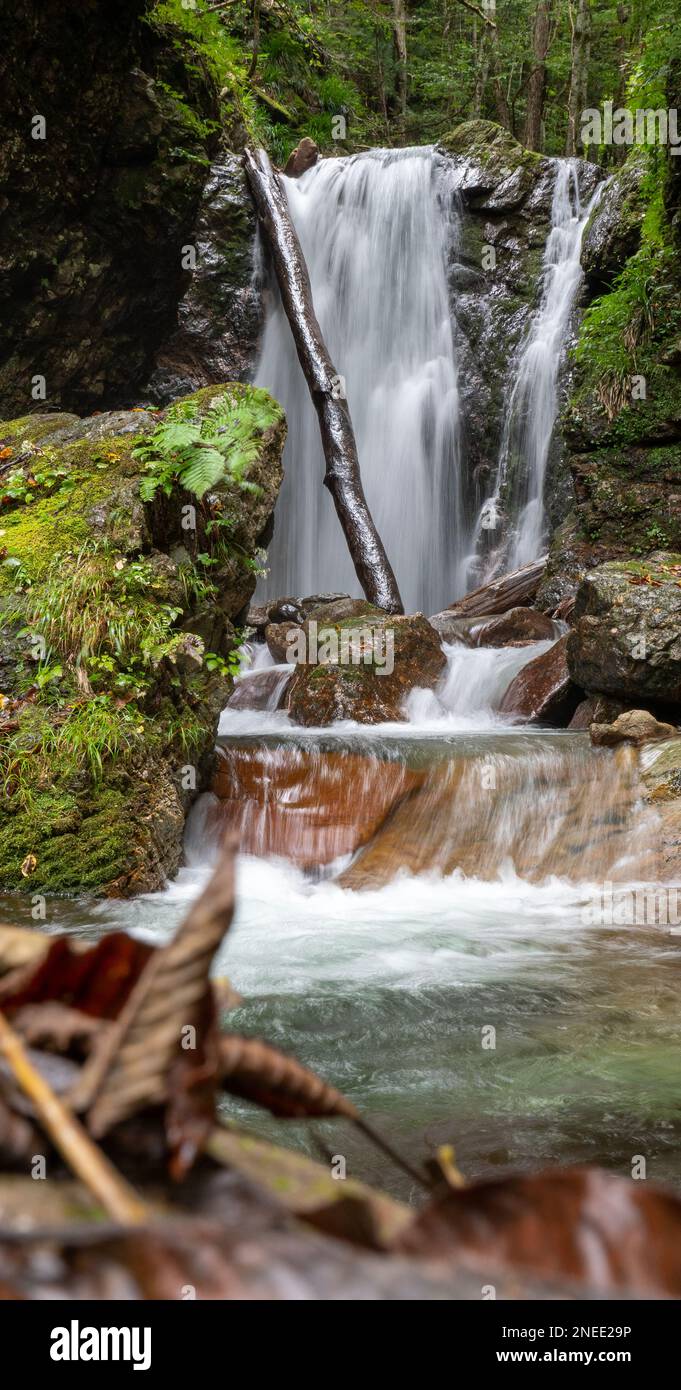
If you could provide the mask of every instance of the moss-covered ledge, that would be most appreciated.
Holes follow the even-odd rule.
[[[0,890],[125,896],[158,888],[180,865],[184,815],[195,794],[210,781],[216,721],[230,691],[239,619],[255,587],[259,544],[269,524],[282,478],[281,458],[286,428],[282,409],[264,392],[229,383],[204,389],[180,403],[181,418],[200,427],[215,417],[217,430],[233,429],[244,467],[195,496],[172,479],[173,455],[154,464],[138,454],[140,446],[168,416],[141,410],[110,413],[79,420],[73,415],[30,415],[0,427]],[[160,480],[150,501],[150,479],[160,467]]]

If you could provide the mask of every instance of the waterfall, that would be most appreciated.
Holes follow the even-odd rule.
[[[544,254],[541,302],[525,339],[506,410],[494,492],[482,507],[478,523],[478,541],[496,531],[504,518],[508,521],[503,541],[488,558],[486,572],[488,579],[499,569],[512,570],[537,558],[545,547],[546,533],[544,487],[551,443],[558,407],[558,377],[582,274],[580,259],[582,236],[592,210],[601,195],[603,185],[598,185],[586,208],[581,204],[577,160],[556,160],[556,174],[551,213],[551,227]]]
[[[469,553],[473,521],[466,509],[459,450],[459,398],[447,283],[447,256],[457,237],[458,217],[452,167],[430,147],[395,151],[379,150],[345,159],[325,158],[298,180],[284,180],[290,209],[309,268],[316,312],[335,367],[344,380],[357,440],[363,483],[369,505],[395,570],[407,611],[436,612],[462,588],[464,557]],[[312,594],[320,589],[358,593],[358,585],[329,493],[321,486],[324,470],[318,423],[294,349],[290,330],[277,296],[269,310],[256,382],[270,390],[286,409],[289,431],[284,463],[286,475],[278,505],[274,538],[268,554],[270,577],[260,588],[260,597]]]

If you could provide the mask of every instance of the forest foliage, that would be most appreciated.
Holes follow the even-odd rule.
[[[303,134],[316,139],[325,154],[375,146],[433,142],[461,121],[479,116],[501,122],[522,142],[547,154],[580,153],[580,111],[611,101],[616,105],[667,107],[681,64],[681,30],[674,0],[462,0],[162,0],[152,6],[151,23],[179,25],[213,73],[225,96],[236,103],[245,129],[282,163]],[[614,146],[589,152],[606,164],[621,161],[627,150]]]

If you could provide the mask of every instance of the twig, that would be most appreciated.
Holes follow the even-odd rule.
[[[148,1211],[133,1189],[95,1145],[76,1118],[31,1063],[19,1038],[0,1010],[0,1050],[4,1055],[18,1085],[33,1104],[38,1118],[71,1169],[85,1184],[113,1219],[124,1225],[139,1225],[148,1220]]]

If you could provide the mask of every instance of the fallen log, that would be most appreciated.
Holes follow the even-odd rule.
[[[395,577],[367,504],[362,485],[356,444],[348,403],[338,388],[339,376],[330,358],[314,309],[309,275],[297,234],[291,220],[283,187],[264,150],[245,149],[244,166],[260,219],[269,243],[284,308],[292,331],[297,353],[319,421],[326,466],[324,483],[331,493],[362,590],[369,601],[390,613],[403,613],[403,607]]]
[[[539,559],[477,588],[460,600],[442,611],[451,617],[471,617],[481,615],[492,615],[506,612],[515,607],[529,606],[536,594],[547,564],[547,555]]]

